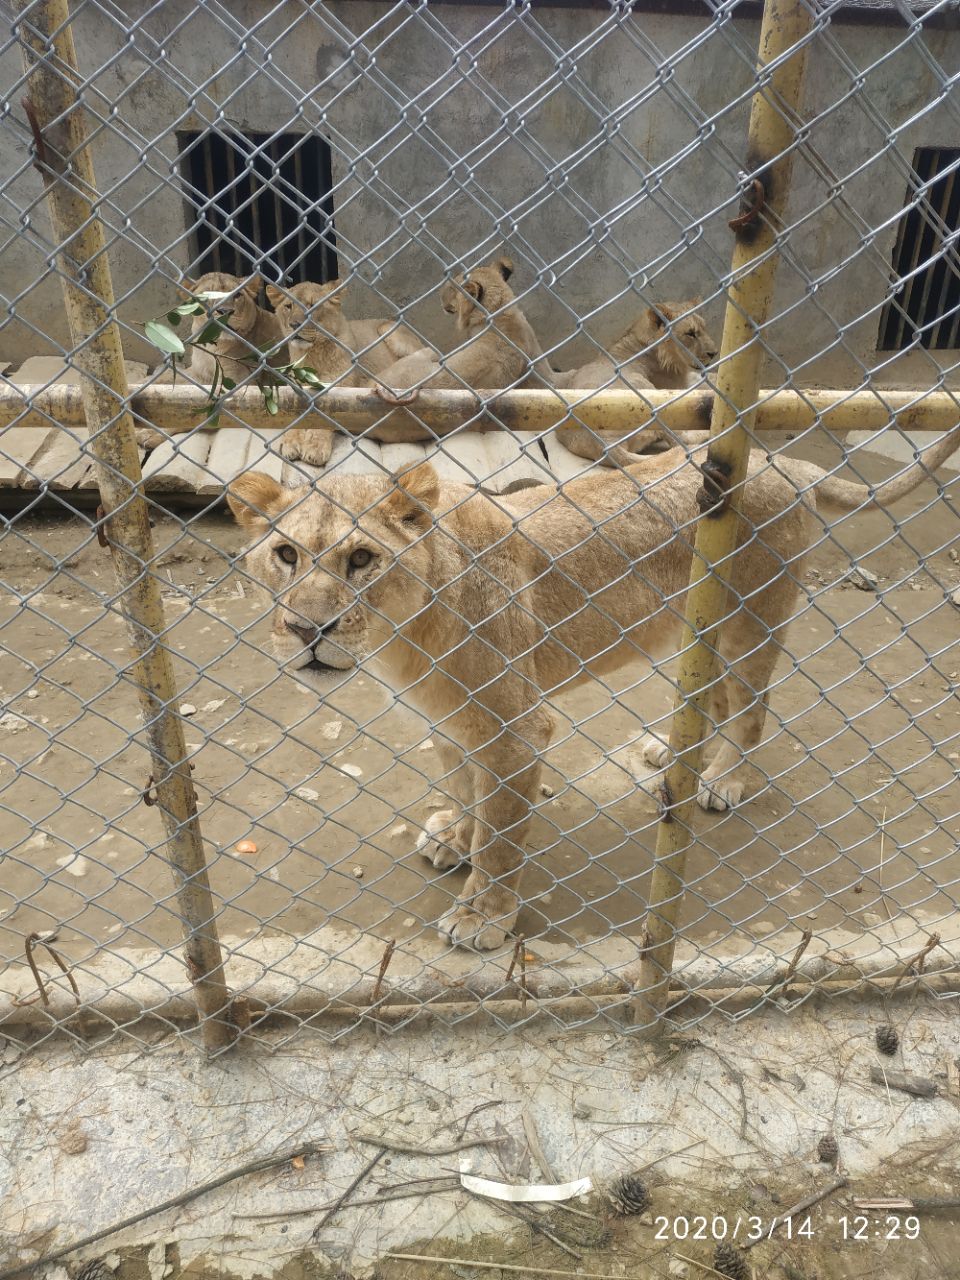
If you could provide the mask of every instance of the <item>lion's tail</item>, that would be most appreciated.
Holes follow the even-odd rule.
[[[939,440],[922,449],[913,465],[899,475],[874,487],[827,476],[815,484],[817,507],[828,506],[835,511],[846,513],[862,508],[884,508],[913,491],[960,448],[960,422]]]

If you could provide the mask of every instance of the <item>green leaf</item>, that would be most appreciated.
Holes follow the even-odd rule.
[[[185,351],[184,344],[173,330],[160,320],[153,320],[145,322],[144,329],[146,338],[160,350],[168,354],[184,355]]]
[[[229,377],[223,376],[222,379],[222,385],[225,390],[230,391],[234,390],[237,385],[236,381]]]
[[[179,326],[182,316],[176,311],[167,312],[166,320],[174,326]]]
[[[193,295],[195,299],[208,300],[218,300],[230,297],[232,296],[230,292],[218,291],[202,291]]]
[[[279,410],[279,405],[276,388],[271,386],[261,388],[266,408],[271,415],[276,415]]]
[[[206,309],[200,302],[192,300],[175,308],[173,312],[167,314],[175,314],[179,316],[202,314]]]
[[[293,377],[300,383],[312,386],[324,387],[324,384],[314,369],[308,367],[293,369]]]
[[[212,320],[199,334],[192,339],[193,345],[214,345],[225,331],[225,320],[229,318],[229,313],[221,319]]]

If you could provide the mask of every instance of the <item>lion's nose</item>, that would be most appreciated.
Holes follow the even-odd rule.
[[[297,622],[287,619],[285,623],[287,628],[301,639],[306,647],[312,648],[320,638],[321,632],[320,628],[312,624]]]

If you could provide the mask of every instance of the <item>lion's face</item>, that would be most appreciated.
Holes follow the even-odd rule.
[[[458,329],[465,330],[471,327],[486,325],[489,314],[498,311],[513,301],[514,295],[507,283],[514,269],[512,261],[508,258],[502,257],[489,264],[471,271],[458,274],[441,289],[440,300],[443,311],[455,316]]]
[[[247,281],[226,273],[212,272],[201,276],[197,281],[183,280],[183,286],[192,294],[208,292],[230,295],[220,299],[211,299],[206,302],[207,314],[195,318],[193,324],[194,333],[205,328],[210,318],[223,316],[230,312],[229,326],[234,332],[242,336],[250,334],[256,325],[258,312],[257,301],[259,282],[257,276]]]
[[[323,338],[340,335],[345,325],[342,314],[344,292],[338,278],[322,285],[309,282],[294,285],[287,289],[281,289],[269,283],[266,287],[267,298],[277,316],[285,337],[293,337],[308,348]]]
[[[718,347],[703,318],[693,310],[701,300],[692,299],[687,301],[662,303],[644,312],[633,327],[633,335],[641,349],[657,342],[656,357],[661,366],[669,372],[680,373],[687,369],[698,370],[714,361],[718,353]]]
[[[270,477],[256,471],[240,476],[231,487],[227,500],[239,523],[255,534],[245,558],[248,571],[276,602],[272,623],[272,647],[280,666],[322,695],[332,691],[430,602],[427,534],[433,526],[432,509],[439,495],[436,473],[425,463],[397,477],[349,476],[327,478],[325,492],[314,489],[285,490]]]

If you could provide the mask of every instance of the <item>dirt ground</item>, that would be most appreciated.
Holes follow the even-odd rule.
[[[930,925],[955,910],[960,872],[958,795],[960,612],[946,597],[958,584],[956,479],[943,501],[929,483],[887,515],[860,516],[835,529],[811,557],[803,578],[811,600],[793,626],[778,671],[760,764],[770,781],[736,814],[699,814],[683,927],[697,944],[770,936],[789,924],[866,931],[897,913]],[[181,705],[193,704],[185,724],[224,934],[302,933],[334,919],[351,923],[376,936],[409,939],[438,917],[464,880],[464,872],[437,873],[414,850],[419,827],[445,800],[434,784],[441,771],[428,726],[363,673],[321,707],[264,655],[265,604],[245,590],[232,562],[242,541],[223,513],[172,515],[156,512],[155,532]],[[20,957],[25,933],[58,925],[66,951],[78,960],[104,942],[132,947],[175,944],[179,935],[158,812],[139,801],[148,773],[121,622],[111,604],[111,566],[83,518],[59,510],[17,514],[0,541],[0,688],[0,827],[6,852],[0,889],[0,957]],[[634,779],[645,772],[628,749],[670,705],[670,689],[662,676],[633,671],[622,694],[598,686],[564,699],[546,777],[555,794],[542,802],[533,829],[522,932],[578,946],[613,929],[633,936],[641,929],[656,831],[655,801]],[[855,558],[879,577],[879,595],[843,580]],[[890,465],[872,455],[860,471],[877,479]],[[256,843],[255,855],[236,852],[245,838]]]

